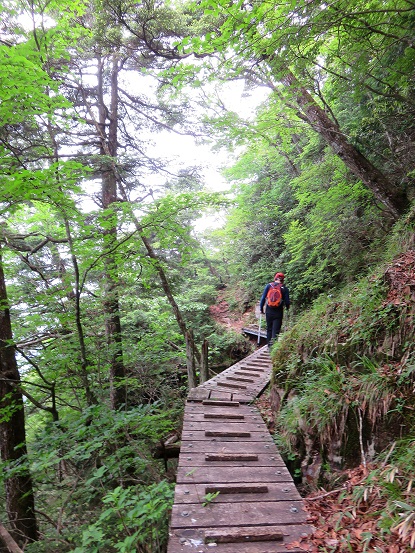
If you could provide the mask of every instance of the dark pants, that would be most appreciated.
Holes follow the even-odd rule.
[[[266,310],[267,335],[267,342],[270,347],[273,344],[281,329],[283,316],[283,308],[273,308],[267,307]]]

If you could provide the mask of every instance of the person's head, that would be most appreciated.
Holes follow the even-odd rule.
[[[274,281],[278,281],[277,280],[282,283],[284,282],[285,276],[283,273],[279,272],[277,272],[274,277]]]

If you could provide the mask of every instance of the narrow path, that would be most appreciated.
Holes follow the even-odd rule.
[[[307,524],[302,500],[257,408],[251,404],[269,383],[272,366],[266,347],[259,350],[202,385],[190,391],[186,405],[174,503],[171,520],[168,553],[194,552],[203,553],[213,550],[218,553],[283,553],[303,551],[300,546],[301,537],[312,530]]]

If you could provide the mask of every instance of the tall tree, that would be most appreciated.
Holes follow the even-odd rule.
[[[5,479],[6,497],[6,508],[12,535],[19,544],[38,540],[38,533],[32,484],[27,458],[24,405],[20,385],[20,377],[16,361],[15,351],[3,264],[2,253],[0,248],[0,448],[2,461],[6,463],[11,474]]]
[[[214,51],[222,52],[224,59],[221,68],[225,77],[232,78],[244,76],[267,85],[281,97],[289,108],[296,107],[298,115],[320,134],[356,177],[370,189],[387,214],[394,219],[407,209],[408,201],[401,183],[396,181],[393,174],[387,175],[384,169],[374,165],[349,138],[340,125],[329,105],[325,104],[318,93],[324,85],[323,78],[315,69],[323,65],[338,44],[344,52],[347,45],[355,40],[353,33],[362,28],[375,39],[382,35],[381,54],[372,52],[380,60],[396,39],[404,47],[413,43],[409,19],[410,4],[404,1],[398,6],[386,6],[382,3],[369,6],[359,0],[355,0],[352,4],[339,0],[322,9],[317,3],[301,2],[294,5],[276,3],[272,0],[265,2],[240,2],[230,5],[212,0],[195,5],[195,10],[205,9],[206,19],[216,21],[211,24],[211,32],[206,32],[202,37],[190,38],[183,42],[183,51],[194,51],[199,55],[207,55]],[[363,48],[369,47],[370,39],[362,39]],[[390,17],[392,12],[400,19],[399,24]],[[396,79],[401,72],[397,66],[395,74]],[[370,87],[370,72],[365,81]],[[328,76],[333,74],[328,66]],[[407,71],[407,81],[411,78]]]

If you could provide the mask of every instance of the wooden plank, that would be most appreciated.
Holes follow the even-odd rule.
[[[199,387],[197,388],[193,388],[193,389],[189,391],[187,398],[188,401],[198,401],[206,399],[208,399],[210,395],[210,390],[208,389],[204,389]]]
[[[198,528],[213,528],[228,527],[231,521],[232,526],[250,526],[254,520],[257,526],[267,526],[274,525],[277,520],[279,524],[300,524],[306,522],[306,513],[303,509],[303,502],[269,502],[265,503],[257,502],[236,502],[229,504],[219,503],[206,506],[199,504],[173,505],[171,520],[171,528],[189,528],[193,527]]]
[[[284,538],[283,541],[263,542],[247,542],[241,549],[241,544],[235,543],[218,543],[213,549],[214,553],[305,553],[300,543],[302,536],[312,533],[312,527],[305,525],[295,525],[291,526],[280,526]],[[212,553],[212,548],[212,544],[204,544],[204,532],[207,530],[191,528],[193,529],[179,529],[171,530],[168,548],[168,553]]]
[[[247,388],[247,386],[239,384],[235,384],[228,382],[224,382],[218,381],[217,384],[217,386],[223,387],[240,390],[246,390]]]
[[[205,404],[201,402],[197,403],[187,403],[185,407],[185,416],[188,416],[192,414],[215,413],[235,413],[240,414],[249,415],[255,411],[251,411],[255,407],[252,405],[249,406],[245,405],[241,405],[233,400],[234,405],[229,410],[226,405],[220,404],[216,402],[212,404]],[[255,412],[256,415],[260,412]],[[233,408],[237,406],[237,409]]]
[[[244,436],[206,436],[204,431],[194,431],[190,429],[190,431],[184,429],[182,433],[182,441],[203,441],[205,442],[217,440],[224,442],[239,440]],[[250,436],[245,436],[250,438],[249,441],[260,442],[273,442],[271,435],[267,432],[259,431],[250,433]]]
[[[233,381],[250,383],[254,383],[255,381],[250,378],[246,378],[235,376],[227,376],[226,379],[229,380]]]
[[[301,498],[293,482],[275,483],[265,482],[267,483],[250,483],[228,484],[177,484],[175,488],[175,504],[198,503],[203,503],[206,493],[220,492],[212,501],[212,503],[232,503],[237,500],[247,502],[258,501],[262,502],[279,500],[282,501],[300,501]]]
[[[252,401],[257,397],[256,393],[254,397],[243,394],[238,393],[234,393],[233,395],[233,399],[236,401],[238,401],[242,404],[248,405],[252,404]]]
[[[213,543],[245,543],[252,542],[275,541],[282,541],[284,537],[280,527],[274,526],[273,527],[269,526],[261,528],[250,526],[252,527],[232,528],[226,528],[219,530],[205,530],[205,535],[204,540],[206,544]]]
[[[221,462],[228,461],[258,461],[258,454],[247,454],[236,453],[232,454],[205,454],[205,461],[210,462],[217,461]]]
[[[269,374],[268,371],[267,371],[263,368],[253,367],[255,366],[243,365],[245,366],[241,366],[239,370],[248,371],[249,371],[256,374],[266,373]]]
[[[184,431],[226,431],[230,430],[234,432],[237,431],[262,432],[267,432],[266,424],[262,421],[255,421],[252,419],[249,421],[233,421],[231,424],[223,420],[217,421],[211,420],[199,421],[186,419],[184,425]]]
[[[205,436],[208,437],[249,437],[251,436],[251,432],[243,431],[205,431]]]
[[[202,404],[205,405],[214,406],[218,406],[239,407],[239,402],[231,401],[219,400],[209,399],[211,400],[206,400],[202,401]]]
[[[218,400],[231,401],[232,399],[232,395],[230,392],[226,392],[218,390],[212,390],[209,399],[214,400]]]
[[[245,415],[236,414],[230,413],[204,413],[203,416],[204,419],[226,419],[237,420],[241,420],[245,418]]]
[[[231,467],[197,467],[178,467],[176,483],[198,483],[211,484],[250,483],[287,482],[291,482],[292,478],[288,471],[285,467],[256,467],[254,471],[249,467],[235,466]]]
[[[269,455],[261,453],[261,454],[254,452],[248,453],[242,450],[243,451],[229,452],[214,452],[198,453],[182,451],[179,460],[179,466],[193,467],[214,466],[234,466],[239,463],[243,465],[255,467],[259,466],[263,466],[267,467],[272,466],[286,466],[280,456]],[[209,460],[205,457],[209,455]],[[218,459],[214,459],[214,457],[218,457]]]
[[[248,423],[252,423],[263,422],[261,417],[258,417],[252,414],[248,414],[230,413],[226,412],[222,413],[207,413],[199,412],[201,413],[194,412],[196,413],[185,413],[185,423],[189,422],[212,422],[217,421],[218,423],[227,424],[240,423],[245,420]]]
[[[239,372],[235,372],[235,374],[246,376],[249,376],[253,378],[258,378],[258,379],[262,376],[256,373],[253,373],[249,372],[246,370],[242,371],[242,370],[237,371]]]
[[[247,485],[246,483],[241,485],[217,485],[205,486],[205,494],[211,494],[215,493],[228,495],[231,494],[250,494],[250,496],[253,494],[264,494],[269,492],[269,489],[267,485],[255,484]],[[240,502],[240,495],[238,499]]]
[[[181,452],[185,454],[190,453],[215,453],[219,452],[228,453],[240,452],[259,453],[269,454],[270,458],[281,459],[276,446],[272,439],[266,442],[251,440],[238,441],[232,440],[208,440],[183,440],[181,443]]]

